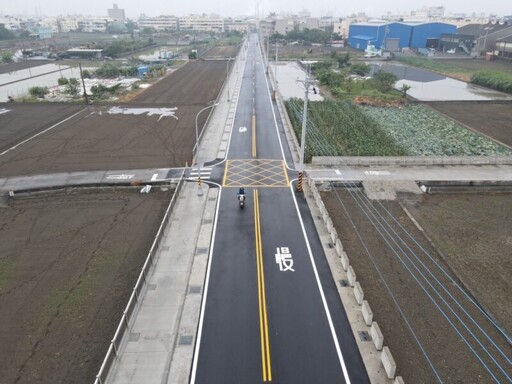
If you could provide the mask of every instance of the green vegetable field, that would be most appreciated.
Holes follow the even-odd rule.
[[[314,156],[465,156],[512,155],[512,151],[455,123],[432,110],[420,105],[409,105],[399,108],[387,108],[366,106],[361,107],[349,101],[339,101],[325,100],[309,103],[306,148],[306,160]],[[300,140],[303,101],[298,99],[291,99],[285,104],[297,136]]]

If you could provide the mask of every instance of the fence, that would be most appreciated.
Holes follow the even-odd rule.
[[[183,171],[171,201],[168,206],[161,224],[158,230],[149,252],[130,297],[127,305],[123,313],[119,324],[117,328],[95,380],[94,384],[101,384],[105,383],[111,368],[119,352],[124,335],[129,328],[132,318],[138,303],[141,298],[141,294],[157,253],[163,236],[164,230],[169,221],[172,210],[175,205],[184,182],[184,171]]]

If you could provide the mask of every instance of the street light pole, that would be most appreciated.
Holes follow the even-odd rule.
[[[208,109],[212,108],[218,105],[218,103],[215,103],[215,104],[205,107],[198,112],[196,116],[195,122],[196,144],[196,160],[198,167],[198,196],[202,196],[203,194],[201,183],[201,163],[199,157],[199,152],[200,148],[199,143],[198,120],[199,115],[204,111]]]
[[[276,85],[278,83],[277,76],[277,72],[278,54],[278,40],[276,36],[275,54],[275,81]]]
[[[302,192],[302,182],[304,170],[304,164],[305,142],[306,138],[307,118],[308,94],[310,85],[316,81],[310,79],[309,75],[310,75],[311,63],[306,63],[307,68],[305,77],[305,81],[300,81],[304,84],[305,92],[302,121],[301,139],[300,156],[298,183],[297,188],[298,192]]]

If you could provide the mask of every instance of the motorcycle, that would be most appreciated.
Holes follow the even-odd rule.
[[[243,209],[245,205],[245,196],[244,194],[240,194],[238,195],[239,205],[240,209]]]

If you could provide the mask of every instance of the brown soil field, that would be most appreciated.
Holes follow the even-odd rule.
[[[97,373],[122,314],[171,197],[171,192],[153,191],[149,194],[140,194],[137,190],[70,191],[16,198],[0,209],[0,383],[92,383]]]
[[[458,195],[433,195],[423,197],[421,201],[402,196],[401,203],[408,206],[416,219],[423,225],[427,235],[414,224],[398,201],[373,202],[364,209],[358,205],[368,204],[360,191],[337,190],[330,192],[323,192],[322,196],[369,304],[384,336],[384,345],[388,345],[397,363],[397,372],[408,383],[431,383],[437,381],[451,383],[489,383],[493,379],[466,345],[462,337],[467,340],[499,379],[503,380],[504,376],[470,336],[470,331],[478,335],[497,361],[508,369],[503,359],[482,335],[482,330],[492,337],[508,358],[512,358],[512,352],[505,338],[485,317],[481,310],[470,301],[471,294],[500,321],[502,326],[510,327],[509,317],[512,304],[510,297],[510,246],[503,247],[511,241],[506,229],[511,227],[511,195],[496,196],[483,194],[470,197]],[[480,331],[469,320],[470,315],[482,326]],[[467,311],[467,316],[454,304],[456,299]],[[441,296],[454,309],[452,313],[440,298]],[[416,243],[407,237],[402,228],[412,235]],[[400,234],[400,238],[387,236],[394,231]],[[495,273],[497,282],[489,284]],[[386,210],[392,213],[396,221],[387,215]],[[457,290],[456,282],[464,288]],[[429,241],[429,237],[435,240],[435,245]],[[471,280],[467,288],[462,285]],[[460,334],[450,324],[455,324]],[[457,248],[461,243],[468,246]],[[495,300],[497,304],[487,304]],[[431,256],[426,256],[422,249]],[[477,225],[486,221],[485,225]]]
[[[173,72],[138,96],[131,101],[135,103],[139,103],[185,105],[196,105],[200,107],[199,110],[209,102],[215,100],[219,93],[226,76],[226,62],[221,60],[219,61],[193,61]]]
[[[236,46],[216,46],[206,52],[202,55],[202,58],[208,59],[209,58],[226,58],[233,57],[233,59],[236,55]]]
[[[217,62],[195,62],[184,66],[163,79],[138,96],[132,104],[122,104],[122,108],[176,107],[175,117],[167,117],[140,115],[109,114],[110,105],[88,106],[78,115],[16,148],[0,156],[0,177],[77,171],[179,167],[191,162],[193,147],[195,143],[195,119],[198,112],[219,94],[226,75],[226,65],[224,60]],[[16,144],[20,137],[28,137],[37,130],[41,130],[58,120],[66,117],[83,107],[70,106],[68,110],[56,110],[55,114],[51,114],[52,106],[48,106],[49,110],[44,112],[41,106],[14,103],[8,107],[13,111],[0,116],[0,134],[6,143]],[[203,126],[208,116],[206,112],[198,118],[199,128]]]
[[[59,122],[84,108],[86,105],[60,104],[55,103],[31,104],[20,104],[16,103],[12,104],[2,104],[0,108],[10,110],[6,113],[0,114],[0,152],[4,151],[27,138]]]
[[[30,68],[47,64],[51,64],[55,63],[53,61],[45,60],[29,60],[31,61],[26,61],[11,63],[4,63],[0,64],[0,74],[8,73],[13,72],[24,69]]]
[[[447,116],[465,125],[474,130],[510,147],[512,147],[512,103],[502,102],[497,103],[489,102],[429,102],[424,104]]]

